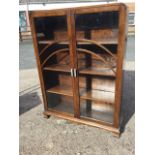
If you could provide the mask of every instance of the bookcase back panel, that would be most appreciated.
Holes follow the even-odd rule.
[[[105,90],[110,91],[114,93],[115,91],[115,79],[113,78],[101,77],[100,75],[98,78],[98,76],[82,75],[84,76],[80,76],[79,79],[79,86],[82,88],[90,88],[96,90]]]

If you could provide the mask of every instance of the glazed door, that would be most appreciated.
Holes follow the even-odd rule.
[[[115,95],[116,73],[116,69],[117,61],[116,63],[117,56],[118,36],[119,20],[119,16],[118,7],[109,9],[102,6],[101,7],[80,9],[76,9],[74,19],[75,17],[75,27],[76,43],[77,65],[78,78],[79,94],[79,108],[80,118],[89,120],[97,122],[104,122],[109,124],[113,124],[114,119]]]
[[[42,88],[45,95],[45,106],[46,110],[48,110],[56,112],[74,116],[73,87],[73,78],[71,75],[71,68],[73,68],[70,53],[69,45],[70,43],[68,34],[67,21],[67,16],[66,11],[47,11],[47,14],[46,12],[42,13],[44,14],[35,12],[36,13],[32,14],[34,28],[33,30],[35,35],[34,35],[36,43],[36,45],[38,49],[36,55],[38,59],[38,65],[40,65],[41,78],[43,78]]]

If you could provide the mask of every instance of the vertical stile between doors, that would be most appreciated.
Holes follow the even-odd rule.
[[[77,57],[76,46],[76,41],[75,24],[75,20],[74,15],[75,17],[74,10],[75,9],[69,9],[67,12],[67,19],[68,31],[70,51],[71,67],[72,69],[76,71],[76,75],[77,74],[78,64],[77,59],[78,55]],[[73,94],[74,106],[74,115],[76,118],[80,118],[80,111],[79,90],[79,83],[78,74],[77,76],[73,76],[72,79]]]

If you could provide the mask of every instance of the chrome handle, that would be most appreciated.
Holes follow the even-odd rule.
[[[77,70],[76,69],[72,69],[71,67],[71,76],[73,77],[77,77]]]
[[[74,77],[78,76],[77,75],[76,69],[74,69]]]
[[[74,76],[73,73],[73,69],[71,69],[71,76],[73,77]]]

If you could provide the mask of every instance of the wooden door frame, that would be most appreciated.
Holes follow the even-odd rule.
[[[76,72],[78,68],[78,60],[76,59],[78,59],[77,55],[78,57],[76,50],[76,41],[75,24],[75,20],[74,15],[75,15],[74,13],[75,9],[69,9],[67,12],[67,17],[68,31],[70,46],[70,52],[71,60],[71,64],[73,71],[75,68]],[[76,118],[80,118],[80,103],[79,86],[79,80],[78,75],[75,77],[76,76],[72,77],[73,94],[74,102],[74,117]]]
[[[119,6],[119,29],[118,41],[117,54],[117,66],[116,75],[115,92],[115,99],[114,116],[114,126],[115,128],[119,128],[120,124],[120,112],[122,95],[122,91],[123,73],[123,63],[125,50],[126,46],[127,34],[127,9],[126,5],[123,4]]]
[[[37,38],[35,26],[34,19],[36,18],[43,17],[60,16],[66,16],[66,20],[67,26],[67,28],[69,24],[68,22],[69,18],[68,17],[68,10],[64,9],[65,10],[52,11],[54,10],[48,11],[31,11],[29,12],[30,20],[32,35],[33,42],[34,48],[35,57],[37,62],[37,68],[39,77],[40,85],[43,97],[44,106],[44,110],[43,114],[46,116],[48,116],[47,112],[49,111],[48,104],[46,96],[46,91],[45,87],[44,78],[43,74],[42,67],[39,56],[39,50],[37,42]],[[72,68],[74,68],[75,64],[74,63],[75,56],[71,53],[75,53],[73,52],[71,52],[72,50],[72,42],[70,34],[73,34],[67,30],[68,36],[68,40],[69,40],[71,44],[70,48],[70,52],[69,51],[71,63],[70,66]],[[78,118],[76,107],[74,103],[75,101],[76,103],[76,93],[75,95],[74,91],[76,88],[75,83],[74,85],[75,81],[74,77],[71,77],[72,81],[73,98],[74,110],[74,116]],[[62,115],[70,116],[71,118],[71,114],[69,113],[62,113]],[[54,109],[53,112],[54,114]]]
[[[39,57],[39,52],[38,52],[39,50],[37,42],[37,38],[36,33],[35,25],[34,21],[35,17],[34,18],[35,12],[29,12],[30,21],[32,36],[34,48],[35,57],[37,62],[37,68],[39,76],[40,85],[43,97],[44,106],[44,110],[46,111],[48,110],[48,106],[46,96],[45,87],[43,75],[41,68],[42,68],[41,65],[41,63]]]
[[[74,16],[77,14],[83,14],[92,13],[103,12],[114,11],[118,11],[119,13],[119,23],[118,27],[119,33],[118,38],[117,57],[117,68],[116,72],[115,91],[115,99],[114,110],[113,121],[113,125],[115,128],[119,128],[120,118],[121,97],[122,88],[123,72],[123,65],[124,53],[126,45],[127,31],[127,7],[123,3],[119,3],[117,4],[106,5],[94,6],[86,7],[82,8],[82,7],[72,9],[73,14],[74,12]],[[76,33],[75,29],[76,25],[75,24],[75,16],[73,19],[74,29],[71,33],[75,33],[74,36],[75,37],[76,37]],[[79,102],[75,103],[79,106],[80,109],[80,96],[79,98]],[[75,48],[76,48],[75,43],[76,45],[76,41],[75,39],[73,43]],[[80,110],[78,113],[80,114]],[[73,51],[76,52],[76,50]],[[76,67],[78,67],[77,65]]]

